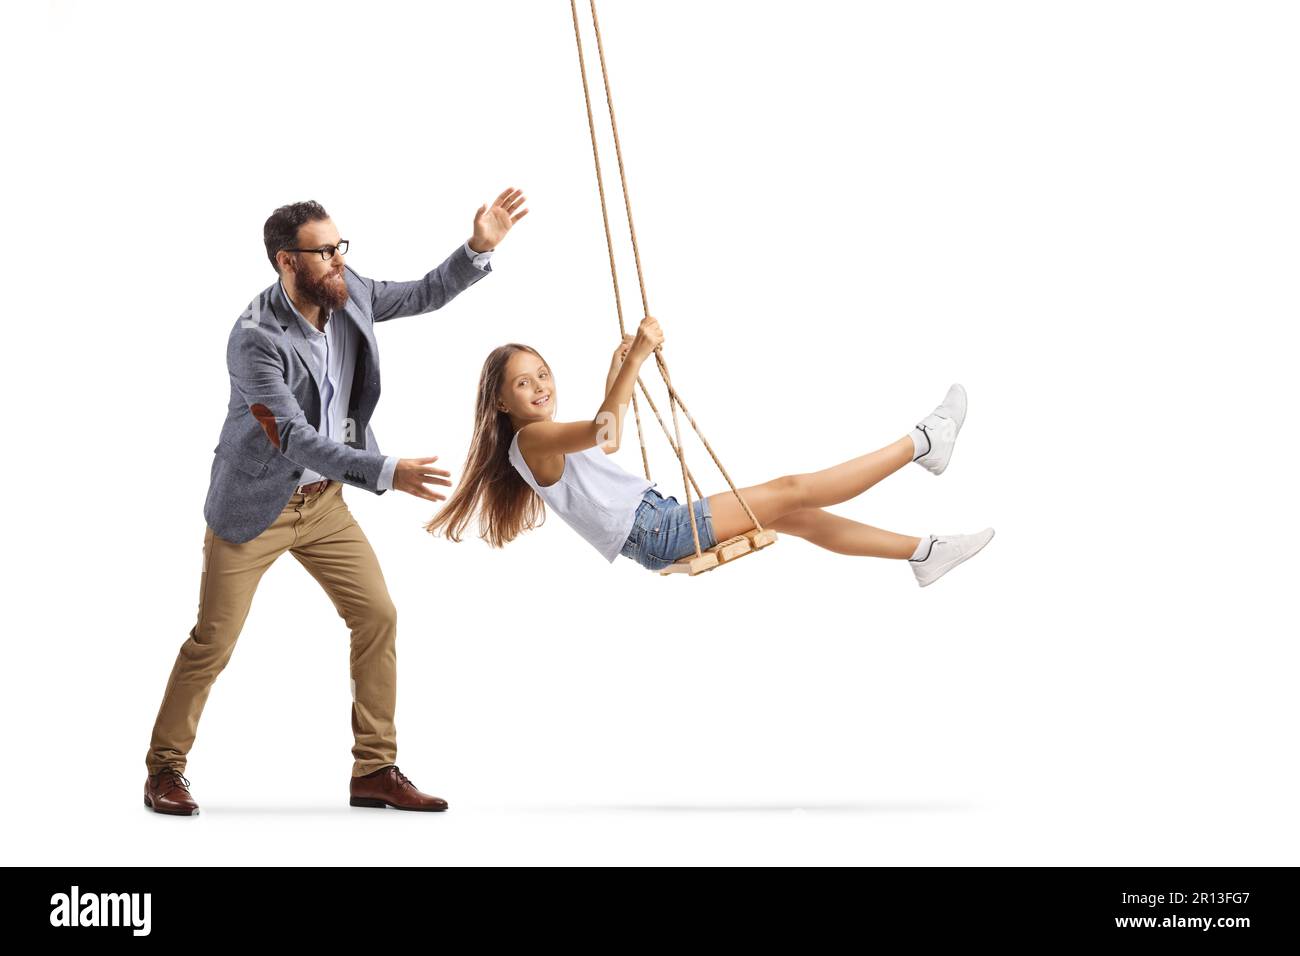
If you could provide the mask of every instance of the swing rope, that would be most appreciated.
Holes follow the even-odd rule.
[[[703,496],[686,463],[677,411],[680,407],[757,531],[763,530],[757,518],[734,483],[672,384],[665,359],[660,346],[655,349],[656,364],[668,392],[676,440],[671,434],[639,375],[637,382],[680,463],[696,556],[701,556],[699,534],[691,496],[692,484],[699,498]],[[593,114],[575,0],[570,0],[581,77],[588,121],[619,325],[621,335],[626,335],[623,311]],[[644,313],[650,315],[648,300],[631,207],[600,28],[594,0],[589,0],[622,188]],[[646,479],[651,480],[646,447],[635,390],[632,398]]]

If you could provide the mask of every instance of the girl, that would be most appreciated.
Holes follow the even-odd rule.
[[[615,351],[607,379],[605,399],[592,421],[554,422],[558,390],[550,368],[537,350],[513,342],[489,354],[480,375],[473,437],[460,485],[425,529],[458,541],[475,512],[479,515],[480,536],[497,548],[544,520],[544,501],[611,563],[620,553],[655,571],[695,552],[689,514],[673,495],[665,498],[651,482],[622,468],[606,457],[619,448],[623,415],[630,402],[641,365],[664,341],[657,320],[647,316]],[[907,434],[883,448],[817,472],[786,475],[740,491],[763,527],[793,535],[836,553],[907,560],[920,586],[926,586],[982,549],[994,535],[992,527],[971,535],[907,536],[871,527],[822,510],[859,495],[912,460],[938,476],[945,470],[966,414],[966,394],[961,385],[952,385],[943,403]],[[693,501],[702,551],[754,527],[730,490]]]

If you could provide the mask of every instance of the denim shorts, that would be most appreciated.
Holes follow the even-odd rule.
[[[673,496],[665,497],[653,488],[646,490],[637,510],[632,529],[620,553],[649,569],[658,571],[695,552],[695,547],[690,518],[686,507]],[[702,551],[717,545],[707,498],[692,501]]]

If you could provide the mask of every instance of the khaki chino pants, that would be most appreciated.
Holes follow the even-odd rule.
[[[283,552],[289,551],[323,587],[351,632],[350,666],[352,686],[351,724],[354,736],[352,775],[359,776],[396,762],[395,700],[396,694],[396,612],[373,549],[342,498],[342,484],[332,479],[327,487],[310,495],[296,491],[272,525],[251,541],[235,545],[206,528],[197,622],[180,648],[156,718],[146,762],[150,775],[169,767],[183,773],[202,711],[212,686],[230,658],[262,575]]]

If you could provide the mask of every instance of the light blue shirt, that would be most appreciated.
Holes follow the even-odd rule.
[[[327,315],[323,333],[306,320],[293,303],[281,281],[281,289],[300,325],[308,342],[315,366],[312,371],[319,385],[322,424],[321,433],[332,440],[343,443],[347,399],[351,393],[360,335],[353,323],[329,321],[333,311]],[[399,460],[398,456],[387,456],[377,483],[378,491],[391,489],[394,471]],[[493,252],[475,253],[466,242],[463,247],[475,268],[482,270],[490,260]],[[304,466],[299,487],[321,480],[324,476]]]

